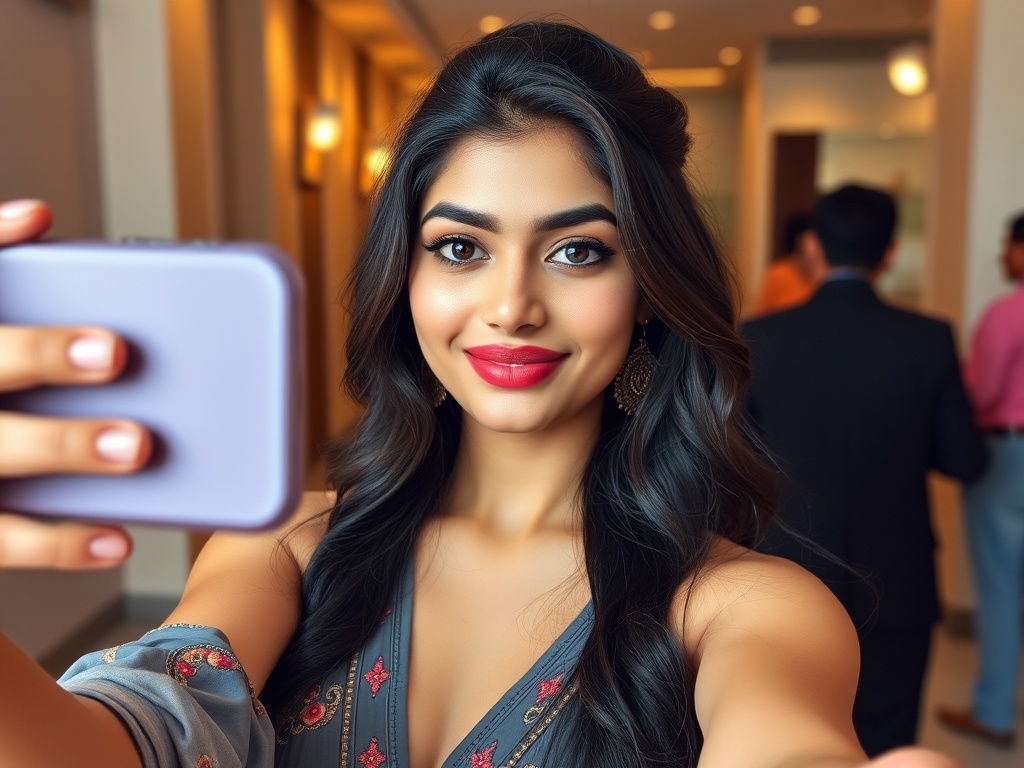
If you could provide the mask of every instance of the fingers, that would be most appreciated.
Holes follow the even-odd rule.
[[[52,222],[52,215],[48,207],[42,202],[35,200],[16,200],[0,204],[0,246],[32,240],[42,235],[49,227]]]
[[[152,451],[152,437],[141,427],[131,421],[91,419],[69,419],[35,416],[9,412],[0,414],[0,477],[11,477],[56,473],[124,474],[137,470],[145,464]]]
[[[0,568],[96,569],[115,566],[124,561],[131,552],[131,541],[127,534],[119,528],[92,526],[70,523],[51,523],[0,513]]]
[[[0,326],[0,391],[10,391],[45,384],[95,384],[107,382],[116,377],[123,369],[127,359],[127,347],[123,340],[105,329],[89,327],[52,327]]]

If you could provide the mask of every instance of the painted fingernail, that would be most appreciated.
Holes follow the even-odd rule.
[[[141,445],[141,435],[133,430],[114,428],[105,431],[99,434],[95,442],[95,451],[103,458],[109,461],[121,463],[135,462],[138,458]]]
[[[114,355],[114,340],[108,337],[92,336],[83,336],[74,340],[69,346],[67,352],[70,362],[77,368],[90,371],[107,370],[113,365]]]
[[[88,545],[88,552],[91,557],[98,560],[120,560],[124,558],[128,555],[129,551],[128,543],[123,537],[113,534],[105,534],[91,540]]]
[[[21,219],[42,204],[36,200],[25,199],[12,201],[6,203],[0,204],[0,219],[9,220]]]

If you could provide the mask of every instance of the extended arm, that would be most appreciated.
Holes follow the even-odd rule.
[[[751,554],[720,567],[694,590],[692,615],[687,618],[703,629],[697,647],[696,709],[705,740],[699,768],[849,768],[869,765],[873,768],[955,768],[952,760],[925,750],[899,750],[869,763],[859,745],[853,729],[851,715],[858,674],[858,638],[844,609],[817,579],[790,562]]]

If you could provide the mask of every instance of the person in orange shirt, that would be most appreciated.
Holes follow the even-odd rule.
[[[754,307],[754,314],[761,315],[780,311],[800,305],[810,299],[827,269],[814,231],[812,214],[805,212],[800,212],[790,216],[786,223],[784,235],[784,252],[773,259],[765,273]]]

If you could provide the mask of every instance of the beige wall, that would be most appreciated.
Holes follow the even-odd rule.
[[[34,197],[49,200],[56,214],[55,233],[65,237],[94,238],[102,235],[96,125],[93,103],[91,18],[86,10],[74,11],[37,0],[4,0],[0,32],[0,199]],[[77,628],[120,595],[122,577],[119,571],[79,574],[8,571],[0,574],[0,629],[37,659],[55,649],[68,631]]]
[[[931,151],[931,196],[928,220],[929,268],[926,274],[926,296],[929,306],[958,320],[962,349],[966,350],[972,327],[985,305],[1004,290],[996,258],[1008,214],[1024,209],[1024,96],[1018,80],[1024,68],[1024,52],[1015,33],[1024,28],[1024,4],[1016,0],[937,0],[934,54],[938,95]],[[974,601],[959,505],[959,489],[953,483],[935,481],[939,532],[944,545],[940,559],[944,593],[953,608],[970,608]]]

